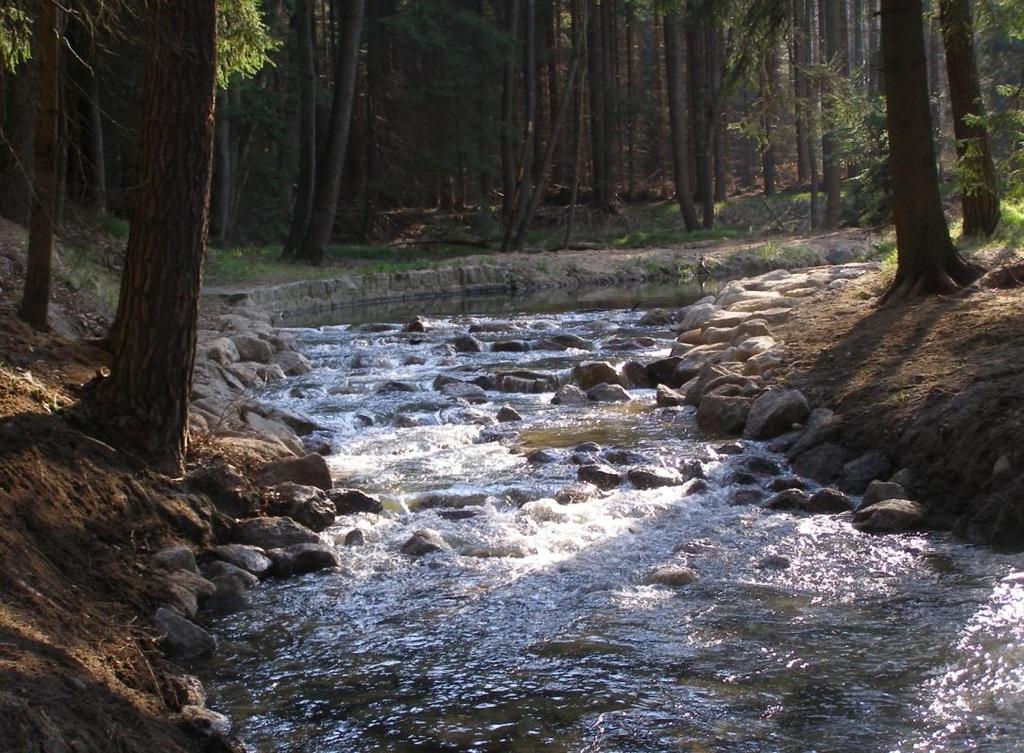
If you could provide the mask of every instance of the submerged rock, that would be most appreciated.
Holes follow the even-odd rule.
[[[623,481],[623,476],[617,471],[609,466],[601,464],[581,465],[577,472],[578,481],[591,483],[603,490],[609,490],[620,486]]]
[[[637,489],[646,490],[684,484],[684,478],[679,472],[673,469],[653,466],[645,466],[628,470],[627,477],[630,483]]]
[[[699,574],[693,569],[684,565],[674,564],[664,564],[652,568],[643,575],[642,582],[646,585],[661,585],[675,587],[695,584],[699,579]]]

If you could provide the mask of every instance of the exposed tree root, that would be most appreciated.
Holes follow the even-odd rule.
[[[965,260],[954,250],[945,265],[933,269],[899,270],[889,289],[881,296],[878,303],[879,307],[899,304],[922,296],[952,294],[976,280],[983,272],[980,267]]]

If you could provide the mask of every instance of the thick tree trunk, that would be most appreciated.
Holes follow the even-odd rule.
[[[38,7],[38,17],[35,32],[35,55],[38,67],[34,161],[30,225],[25,284],[18,315],[33,327],[44,331],[48,329],[48,309],[50,294],[52,256],[58,207],[59,111],[61,31],[63,10],[57,0],[41,0]]]
[[[708,115],[709,82],[710,78],[707,63],[707,48],[706,39],[707,31],[703,28],[696,28],[696,24],[691,18],[686,36],[688,60],[688,78],[694,129],[695,161],[697,186],[697,200],[702,206],[702,224],[707,229],[713,227],[714,210],[713,189],[713,171],[711,127]]]
[[[1000,221],[1000,204],[997,181],[986,128],[983,119],[985,113],[973,43],[973,18],[968,0],[940,0],[941,18],[957,152],[963,176],[962,203],[964,218],[963,232],[965,236],[991,235]]]
[[[898,249],[898,269],[892,285],[882,298],[882,303],[928,294],[950,292],[973,278],[973,270],[958,254],[950,239],[940,197],[930,118],[921,0],[882,0],[881,48],[884,71],[888,135],[890,143],[889,162],[893,193],[893,207]]]
[[[313,27],[314,23],[313,0],[295,0],[296,64],[299,81],[298,120],[298,168],[296,197],[290,226],[282,254],[284,258],[292,258],[296,253],[305,235],[312,212],[312,203],[315,190],[316,168],[316,105]]]
[[[157,0],[152,7],[153,33],[146,70],[137,186],[114,337],[114,355],[111,377],[103,384],[99,396],[104,414],[112,417],[126,446],[150,460],[161,471],[180,474],[187,445],[187,416],[195,351],[202,261],[206,245],[213,144],[216,21],[214,0]]]
[[[665,63],[669,109],[669,118],[672,141],[672,159],[676,198],[687,231],[695,231],[700,225],[693,200],[689,177],[688,152],[688,138],[686,97],[683,76],[683,42],[681,25],[678,12],[672,11],[664,15]]]
[[[337,208],[352,118],[358,67],[359,46],[367,0],[353,0],[348,3],[344,29],[336,60],[335,86],[328,139],[320,168],[317,175],[313,207],[308,228],[296,259],[317,266],[322,264],[327,246],[332,234]]]

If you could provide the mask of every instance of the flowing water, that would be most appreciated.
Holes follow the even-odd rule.
[[[690,408],[657,409],[652,390],[632,390],[632,403],[551,406],[551,394],[487,393],[490,403],[468,406],[444,397],[431,386],[440,374],[466,379],[522,369],[562,376],[583,359],[650,361],[667,353],[672,342],[665,326],[640,326],[642,312],[622,309],[516,314],[504,304],[487,315],[435,314],[425,335],[351,324],[298,329],[295,334],[318,368],[285,384],[271,397],[281,405],[313,415],[324,425],[338,484],[370,491],[385,501],[386,514],[343,517],[327,532],[340,542],[353,527],[366,533],[364,546],[340,547],[341,571],[260,585],[254,592],[254,608],[215,622],[222,649],[204,672],[213,707],[230,715],[257,750],[317,753],[360,751],[730,751],[997,751],[1009,753],[1024,749],[1024,558],[963,545],[942,534],[871,537],[852,530],[848,516],[800,516],[735,503],[736,484],[769,467],[759,457],[785,467],[784,459],[751,442],[742,455],[720,454],[698,431]],[[702,461],[710,488],[694,494],[688,486],[639,491],[628,486],[579,504],[558,505],[552,495],[572,483],[581,452],[625,465]],[[474,325],[483,341],[579,335],[593,350],[453,354],[445,344]],[[422,527],[439,531],[453,549],[415,559],[400,552],[401,544]],[[654,568],[685,565],[700,575],[696,583],[668,586],[649,576]],[[524,421],[495,427],[492,418],[502,404],[519,410]],[[529,449],[554,449],[557,463],[528,463]],[[409,391],[377,392],[386,382],[402,382]]]

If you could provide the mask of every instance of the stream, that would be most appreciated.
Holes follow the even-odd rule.
[[[516,393],[493,390],[493,375],[526,370],[560,378],[582,360],[649,361],[668,355],[673,339],[666,325],[642,326],[643,305],[686,303],[678,290],[569,302],[576,310],[543,298],[525,305],[508,299],[456,309],[440,306],[427,314],[425,334],[400,331],[411,315],[402,309],[357,311],[348,323],[296,322],[295,338],[317,368],[275,387],[266,399],[318,419],[338,486],[359,488],[383,500],[385,514],[343,517],[325,534],[339,542],[340,571],[264,583],[253,591],[254,608],[213,621],[222,648],[200,671],[213,708],[229,715],[255,750],[312,753],[383,751],[727,752],[1020,751],[1024,745],[1024,557],[966,545],[944,534],[872,537],[853,530],[849,514],[807,516],[736,503],[736,489],[758,487],[787,472],[785,458],[748,441],[739,455],[700,435],[691,408],[658,408],[652,390],[631,389],[632,402],[551,406],[552,392]],[[620,468],[700,462],[708,484],[639,490],[629,485],[572,505],[552,498],[576,481],[577,463],[596,460]],[[454,353],[447,343],[471,330],[484,343],[520,339],[533,345],[528,352]],[[433,388],[439,375],[488,384],[486,404],[465,405]],[[438,531],[452,549],[414,558],[399,551],[415,530]],[[575,335],[588,349],[542,349],[554,335]],[[650,576],[674,568],[696,571],[696,583]],[[493,419],[502,405],[516,409],[523,421],[498,424]],[[354,527],[366,536],[362,546],[340,545]]]

